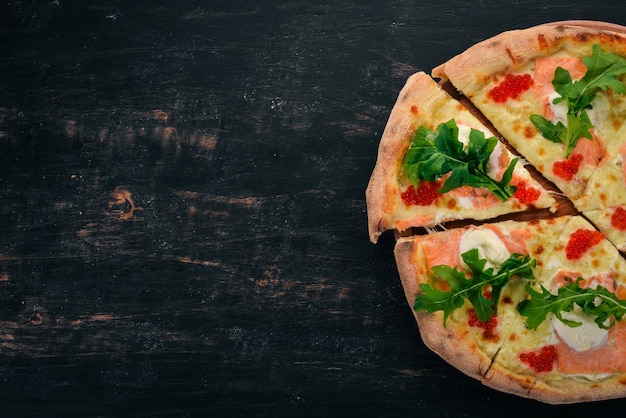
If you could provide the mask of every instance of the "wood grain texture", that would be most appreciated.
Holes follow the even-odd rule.
[[[552,408],[489,391],[452,369],[423,346],[403,294],[392,257],[393,236],[386,235],[376,246],[368,243],[364,191],[373,168],[378,141],[397,93],[411,72],[430,69],[479,40],[504,30],[568,17],[623,22],[624,3],[534,2],[502,8],[491,2],[468,3],[452,0],[434,7],[407,2],[341,1],[324,4],[297,2],[168,1],[82,2],[6,2],[0,5],[0,236],[0,413],[7,416],[407,416],[508,416],[551,413]],[[622,411],[624,401],[602,404],[607,414]],[[559,410],[566,413],[596,411],[593,405]]]

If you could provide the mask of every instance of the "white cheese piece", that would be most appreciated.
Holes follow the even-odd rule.
[[[554,115],[553,121],[561,121],[567,127],[567,117],[568,107],[566,101],[562,101],[556,104],[553,103],[554,100],[563,96],[556,92],[552,92],[548,97],[549,104],[552,112]]]
[[[609,100],[603,95],[600,94],[595,96],[591,103],[592,107],[591,109],[587,109],[587,113],[594,128],[598,129],[602,128],[603,125],[608,116],[610,109]],[[550,107],[554,116],[553,122],[560,121],[567,127],[567,117],[568,107],[566,101],[562,101],[556,104],[553,103],[554,99],[562,97],[557,92],[553,92],[548,97]]]
[[[499,141],[491,154],[489,159],[487,173],[491,178],[495,179],[499,179],[500,170],[501,168],[499,164],[499,160],[503,152],[502,144]]]
[[[499,159],[503,151],[502,145],[499,141],[496,146],[492,152],[488,164],[488,175],[492,178],[497,179],[500,171],[499,163]],[[472,128],[466,125],[462,124],[458,124],[458,139],[464,146],[464,150],[468,150],[467,149],[469,143],[469,139],[470,133]],[[494,136],[491,132],[483,129],[473,129],[478,130],[484,134],[486,138]]]
[[[479,129],[473,128],[467,125],[461,124],[457,124],[458,130],[458,140],[464,145],[464,149],[468,149],[467,148],[469,144],[469,140],[470,134],[472,129],[482,132],[485,136],[487,138],[494,136],[490,131],[483,129]]]
[[[461,207],[465,209],[474,209],[474,204],[471,198],[467,196],[457,196],[456,198]]]
[[[552,315],[550,321],[554,329],[563,342],[575,351],[580,352],[599,347],[607,343],[608,331],[599,327],[594,321],[595,317],[584,312],[578,305],[574,305],[574,309],[570,312],[561,312],[561,316],[565,319],[582,323],[582,325],[575,327],[570,327],[561,322],[556,316]]]
[[[562,260],[559,259],[559,257],[552,255],[548,260],[544,262],[545,268],[544,266],[544,270],[549,271],[557,271],[561,269],[562,267]]]
[[[488,260],[484,268],[499,267],[504,261],[508,259],[511,255],[502,241],[495,232],[489,229],[478,229],[465,232],[462,237],[459,245],[460,255],[472,249],[476,248],[479,254],[479,258]],[[461,259],[462,267],[467,267]]]
[[[591,103],[592,108],[587,110],[587,113],[590,119],[592,124],[596,130],[601,129],[608,117],[610,109],[610,105],[608,100],[605,95],[598,94]]]
[[[458,130],[458,139],[463,145],[463,150],[467,150],[469,143],[469,136],[471,131],[471,127],[461,124],[457,124]]]

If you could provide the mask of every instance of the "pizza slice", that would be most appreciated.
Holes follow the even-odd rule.
[[[626,292],[626,262],[612,245],[581,216],[564,216],[529,222],[507,221],[400,238],[396,244],[395,256],[408,303],[412,307],[424,343],[448,362],[466,374],[498,390],[554,404],[580,402],[626,396],[626,388],[622,383],[626,377],[626,326],[622,318],[626,310],[626,302],[621,300]]]
[[[537,209],[556,210],[557,204],[551,193],[532,177],[520,158],[511,153],[476,116],[445,92],[430,76],[420,71],[409,78],[392,110],[380,143],[377,161],[366,192],[369,234],[372,242],[376,242],[383,232],[390,229],[401,231],[414,227],[430,227],[454,220],[467,219],[480,220],[491,219],[501,215]]]
[[[433,76],[449,81],[475,105],[516,150],[553,183],[581,210],[591,210],[611,204],[597,200],[596,188],[602,185],[605,191],[614,188],[624,189],[613,200],[620,199],[626,195],[622,166],[626,128],[623,123],[626,112],[626,36],[626,28],[617,25],[594,22],[565,22],[506,32],[477,44],[433,70]]]

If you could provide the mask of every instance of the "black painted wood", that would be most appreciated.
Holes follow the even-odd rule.
[[[338,1],[327,3],[288,1],[105,1],[4,1],[0,6],[0,368],[0,416],[434,416],[519,416],[624,411],[625,401],[555,408],[493,391],[454,370],[423,346],[402,291],[392,256],[393,239],[386,235],[378,245],[368,243],[364,194],[386,118],[405,79],[416,70],[428,70],[476,42],[505,30],[565,19],[594,19],[626,24],[624,2],[543,1],[511,2],[446,0],[438,3],[399,1]]]

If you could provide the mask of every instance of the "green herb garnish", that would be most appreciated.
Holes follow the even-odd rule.
[[[579,81],[573,81],[569,72],[561,67],[557,67],[552,83],[556,91],[561,97],[556,98],[552,103],[556,104],[566,100],[568,110],[566,118],[567,126],[560,121],[554,123],[537,114],[530,115],[530,120],[547,140],[565,145],[565,157],[568,158],[580,138],[594,139],[590,131],[593,127],[586,110],[591,109],[593,100],[598,93],[610,89],[617,93],[622,94],[626,93],[626,85],[617,77],[626,73],[626,59],[617,55],[604,52],[596,43],[592,48],[592,56],[581,58],[587,69],[585,74]]]
[[[461,254],[462,259],[469,268],[469,272],[448,266],[442,265],[432,267],[433,275],[447,283],[449,290],[442,290],[425,283],[419,285],[420,292],[414,305],[414,310],[430,312],[443,311],[444,317],[444,327],[450,314],[464,305],[466,300],[470,302],[479,320],[485,324],[496,311],[503,288],[508,285],[513,275],[519,279],[536,280],[532,270],[536,265],[536,261],[527,255],[514,254],[502,263],[497,272],[492,267],[485,269],[487,260],[479,258],[478,249],[473,249]],[[580,288],[580,282],[584,279],[580,278],[575,282],[569,283],[559,288],[555,295],[541,285],[541,292],[537,291],[527,282],[525,289],[530,298],[520,302],[517,308],[521,315],[526,316],[526,326],[534,330],[552,313],[567,326],[574,327],[581,326],[580,322],[563,318],[560,312],[570,312],[576,304],[584,312],[595,317],[595,322],[601,329],[609,329],[626,314],[626,300],[621,300],[613,293],[601,286],[594,288]],[[484,294],[487,290],[491,291],[489,297]]]
[[[471,129],[467,148],[458,138],[458,127],[453,119],[438,126],[434,132],[422,126],[418,129],[408,149],[403,161],[403,170],[416,187],[421,180],[434,181],[449,173],[451,173],[437,192],[444,193],[465,185],[477,188],[486,188],[503,202],[512,197],[517,188],[510,183],[515,165],[519,159],[513,159],[499,182],[488,175],[488,165],[490,156],[499,140],[495,137],[486,137],[484,133],[478,130]]]
[[[455,310],[462,307],[466,299],[472,304],[478,319],[482,322],[487,322],[496,311],[502,289],[514,275],[521,278],[534,279],[532,269],[537,263],[527,255],[514,254],[504,261],[496,273],[492,267],[485,269],[487,260],[479,258],[479,254],[476,248],[462,254],[462,259],[472,272],[468,278],[465,271],[445,265],[435,266],[432,269],[434,275],[445,280],[451,289],[447,291],[434,288],[429,284],[421,284],[419,294],[414,305],[416,311],[424,310],[430,313],[437,311],[444,311],[444,326],[449,315]],[[490,298],[484,295],[486,288],[490,290]]]
[[[546,318],[549,313],[553,313],[561,322],[571,327],[581,326],[580,322],[564,319],[560,313],[564,311],[570,312],[576,303],[586,314],[595,316],[595,322],[600,328],[607,329],[611,328],[616,320],[620,320],[626,312],[626,301],[618,299],[616,295],[602,286],[595,288],[581,288],[579,284],[583,278],[579,278],[576,282],[569,283],[559,288],[555,296],[541,285],[541,292],[536,291],[528,283],[525,287],[526,292],[530,295],[530,299],[519,302],[518,309],[521,314],[527,317],[526,324],[530,329],[536,329]]]

